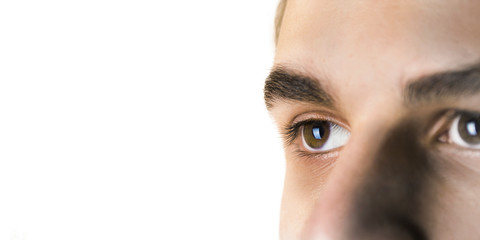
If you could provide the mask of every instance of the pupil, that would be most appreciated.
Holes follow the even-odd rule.
[[[474,136],[478,135],[478,134],[477,130],[479,126],[478,122],[475,122],[475,120],[470,120],[466,125],[466,129],[469,135]]]
[[[312,129],[312,130],[314,138],[319,140],[323,138],[325,131],[326,130],[322,127],[317,127],[317,126]]]

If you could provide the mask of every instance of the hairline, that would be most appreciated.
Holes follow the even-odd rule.
[[[285,11],[287,0],[280,0],[279,5],[278,3],[275,19],[275,40],[275,44],[277,44],[279,36],[280,30],[282,23]]]

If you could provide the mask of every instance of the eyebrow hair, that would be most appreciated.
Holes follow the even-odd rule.
[[[407,106],[419,104],[436,102],[443,99],[456,98],[464,96],[470,96],[480,92],[480,65],[476,64],[463,69],[438,73],[422,77],[407,85],[404,92],[404,101]]]
[[[440,100],[456,98],[474,95],[480,92],[480,64],[475,64],[462,69],[436,73],[422,77],[409,83],[404,90],[404,103],[408,106],[436,102]],[[265,81],[264,94],[264,99],[268,110],[272,109],[277,101],[296,101],[305,102],[322,105],[328,107],[332,107],[334,102],[332,97],[325,90],[317,79],[301,74],[297,73],[282,66],[277,66],[271,72]]]
[[[273,108],[276,102],[280,100],[283,101],[299,101],[322,105],[330,108],[333,104],[333,98],[327,93],[318,80],[308,76],[296,73],[281,66],[274,68],[266,79],[264,90],[264,98],[267,109]]]

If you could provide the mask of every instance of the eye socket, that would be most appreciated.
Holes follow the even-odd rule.
[[[461,113],[454,119],[448,131],[449,141],[460,146],[468,148],[476,149],[480,149],[480,114],[466,113]]]
[[[312,121],[303,125],[301,130],[302,134],[302,138],[303,146],[308,150],[312,152],[323,152],[327,151],[343,146],[347,141],[350,135],[350,132],[344,128],[334,123],[327,121]]]

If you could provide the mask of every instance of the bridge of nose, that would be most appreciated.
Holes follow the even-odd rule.
[[[425,200],[429,198],[430,194],[428,185],[431,184],[430,177],[433,173],[427,152],[420,142],[418,126],[413,122],[408,122],[398,125],[390,132],[373,158],[371,166],[359,183],[352,196],[352,203],[348,233],[366,239],[375,239],[375,234],[398,236],[409,236],[409,238],[402,237],[401,239],[427,239],[427,234],[422,224],[426,209]]]
[[[333,174],[327,183],[324,194],[319,200],[308,227],[307,232],[316,234],[306,234],[308,238],[319,239],[319,236],[323,236],[327,239],[428,239],[428,235],[422,224],[426,209],[425,201],[431,194],[428,186],[431,182],[432,170],[427,152],[420,142],[418,126],[413,122],[403,122],[386,132],[375,148],[371,148],[373,152],[366,154],[356,154],[347,148],[355,148],[354,144],[364,145],[365,142],[353,140],[343,151],[339,159]],[[360,158],[371,158],[366,160]]]

